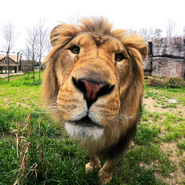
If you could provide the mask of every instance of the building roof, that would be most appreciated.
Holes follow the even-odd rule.
[[[18,55],[18,62],[17,61],[17,55],[9,55],[9,59],[10,58],[16,63],[19,63],[20,61],[20,55]],[[3,60],[1,59],[6,58],[6,55],[0,54],[0,60]]]

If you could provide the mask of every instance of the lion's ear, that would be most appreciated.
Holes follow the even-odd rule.
[[[57,26],[51,31],[50,36],[50,40],[51,44],[53,47],[58,45],[62,45],[61,46],[65,44],[71,40],[79,33],[79,29],[73,25],[64,23],[61,23],[61,24]]]
[[[123,38],[122,41],[123,43],[130,55],[135,56],[135,57],[140,58],[140,62],[142,62],[146,57],[148,53],[148,48],[146,43],[143,38],[144,37],[139,36],[135,34],[130,34],[130,35]]]
[[[62,29],[62,25],[57,25],[59,26],[54,27],[50,34],[50,41],[52,46],[54,47],[54,46],[58,44],[56,44],[58,39],[58,38],[60,34],[60,31],[58,30]]]

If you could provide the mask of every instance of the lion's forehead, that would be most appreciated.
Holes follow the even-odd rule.
[[[100,36],[96,34],[96,35],[92,33],[82,33],[73,39],[70,44],[75,44],[79,46],[79,47],[90,48],[91,51],[96,50],[98,48],[100,50],[105,51],[110,53],[114,53],[121,52],[124,50],[125,50],[123,43],[121,41],[114,37],[105,35],[100,35]]]

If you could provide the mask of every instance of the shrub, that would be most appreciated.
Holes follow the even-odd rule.
[[[153,77],[153,78],[149,80],[148,86],[154,86],[152,87],[163,86],[165,83],[165,81],[161,79],[157,79]]]
[[[179,78],[168,78],[164,80],[162,79],[158,79],[153,77],[153,78],[149,80],[148,86],[152,86],[154,87],[161,86],[165,88],[171,87],[172,88],[180,88],[185,87],[185,81],[181,78],[177,77]]]
[[[180,88],[185,87],[185,81],[181,78],[168,78],[165,80],[165,84],[164,87],[168,88],[169,87],[176,88]]]

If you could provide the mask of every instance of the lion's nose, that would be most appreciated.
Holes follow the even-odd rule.
[[[113,90],[114,86],[112,86],[110,87],[107,83],[103,82],[95,82],[84,79],[79,79],[77,82],[74,77],[73,79],[73,83],[77,89],[78,88],[84,95],[85,100],[86,99],[88,107],[89,107],[96,101],[98,97],[103,96],[109,94]]]

